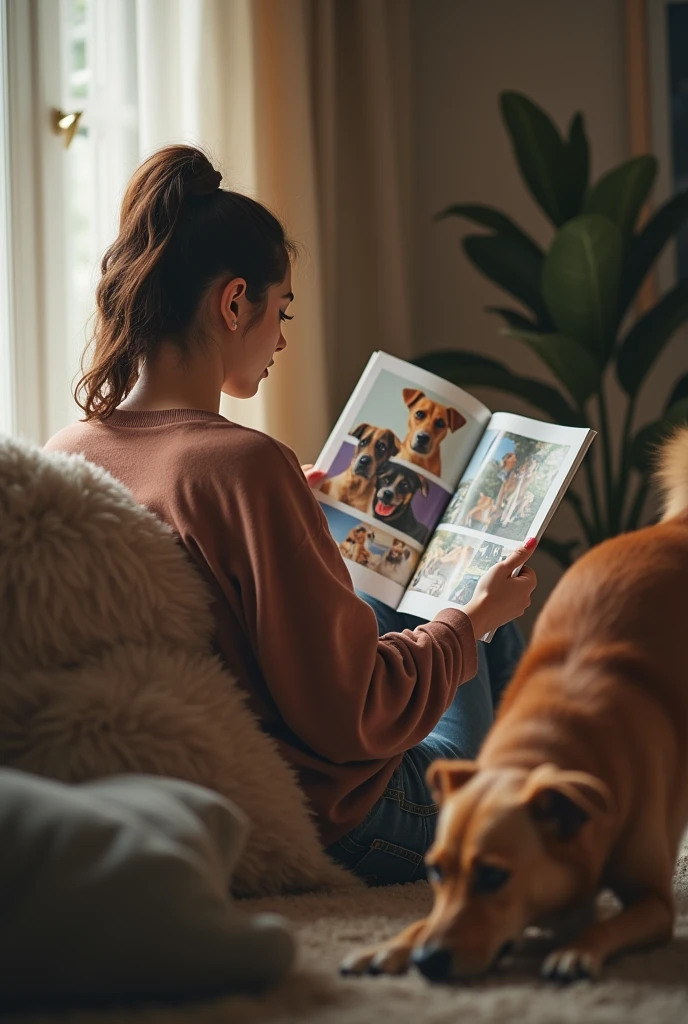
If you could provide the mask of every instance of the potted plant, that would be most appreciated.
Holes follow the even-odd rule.
[[[634,421],[638,396],[652,366],[677,328],[688,318],[688,282],[679,282],[652,307],[634,318],[633,308],[642,284],[663,248],[688,218],[688,190],[673,197],[641,226],[638,222],[656,176],[657,162],[650,154],[630,159],[591,184],[589,180],[589,148],[582,113],[573,116],[566,138],[542,109],[520,94],[505,91],[500,98],[501,110],[523,181],[553,226],[553,238],[546,252],[506,214],[487,206],[469,203],[448,206],[436,218],[463,217],[489,230],[463,238],[464,253],[477,269],[518,301],[515,307],[489,307],[503,322],[502,332],[509,341],[527,345],[553,372],[559,387],[519,375],[505,364],[469,351],[440,351],[418,358],[418,364],[464,387],[485,386],[516,394],[557,423],[594,426],[600,433],[585,461],[584,492],[571,488],[566,492],[588,546],[639,525],[648,491],[654,446],[676,425],[688,419],[688,372],[678,380],[657,420],[638,429]],[[619,442],[615,449],[609,429],[608,390],[611,375],[616,376],[627,402]],[[542,547],[566,567],[581,540],[562,542],[544,538]],[[595,457],[602,459],[597,473]]]

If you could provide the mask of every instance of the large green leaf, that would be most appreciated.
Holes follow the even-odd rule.
[[[588,193],[583,204],[583,213],[601,214],[612,220],[620,229],[625,237],[633,232],[641,208],[648,196],[657,173],[657,161],[653,156],[645,155],[633,158],[603,176]]]
[[[505,332],[509,336],[524,342],[545,362],[566,388],[579,406],[583,406],[590,396],[600,388],[601,376],[598,364],[589,352],[579,343],[563,335],[549,333],[545,334],[517,329],[511,329]]]
[[[662,443],[675,427],[688,421],[688,398],[683,398],[669,407],[662,418],[642,428],[632,441],[630,454],[631,464],[643,474],[649,473],[654,467],[657,453]]]
[[[634,397],[637,393],[651,367],[672,335],[682,323],[688,319],[688,282],[681,282],[664,295],[660,301],[633,326],[622,343],[617,360],[617,375],[622,386],[629,396]]]
[[[479,204],[455,204],[446,208],[435,216],[436,220],[444,219],[448,217],[463,217],[480,225],[491,229],[501,236],[514,238],[523,242],[523,244],[529,246],[542,257],[544,255],[540,247],[509,217],[500,211],[493,208]]]
[[[471,235],[463,238],[463,247],[468,257],[483,274],[520,300],[535,314],[539,321],[550,323],[549,315],[543,301],[540,288],[543,260],[543,255],[515,238],[486,235]]]
[[[559,424],[571,426],[587,426],[584,417],[567,403],[564,397],[555,389],[539,381],[516,375],[503,364],[475,353],[449,350],[430,353],[415,360],[416,364],[463,388],[478,387],[493,388],[519,396]]]
[[[557,234],[545,259],[542,276],[542,293],[558,331],[584,345],[603,366],[614,344],[613,330],[616,317],[622,253],[621,231],[611,220],[598,214],[577,216],[564,225]]]
[[[674,196],[661,207],[651,218],[639,234],[630,240],[622,278],[620,305],[620,315],[623,316],[632,302],[640,286],[658,256],[671,237],[678,232],[688,219],[688,190]]]
[[[555,125],[541,108],[521,94],[514,92],[503,92],[500,98],[502,116],[511,138],[515,156],[522,175],[535,199],[553,223],[558,226],[565,218],[560,195],[559,172],[564,162],[565,145]]]

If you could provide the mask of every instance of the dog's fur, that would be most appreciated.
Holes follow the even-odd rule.
[[[375,489],[375,478],[380,467],[385,461],[399,452],[400,442],[392,430],[361,423],[353,430],[351,436],[358,438],[359,442],[351,462],[345,471],[324,481],[319,487],[322,492],[343,503],[368,514],[371,512]]]
[[[411,502],[415,493],[419,491],[426,498],[429,492],[429,486],[426,478],[406,466],[391,461],[385,463],[379,468],[375,484],[375,495],[373,505],[374,517],[424,544],[429,535],[429,528],[417,520],[411,507]],[[385,513],[384,509],[391,510]]]
[[[169,776],[203,785],[236,802],[253,824],[236,868],[233,887],[242,895],[261,895],[322,885],[351,884],[353,877],[332,863],[323,851],[299,782],[248,708],[243,691],[211,650],[212,617],[208,590],[168,527],[139,505],[119,482],[81,457],[46,453],[24,441],[0,439],[0,764],[69,783],[126,773]]]
[[[449,431],[456,431],[466,423],[465,417],[455,409],[438,403],[427,397],[423,391],[406,387],[402,392],[404,401],[409,409],[408,428],[407,435],[401,443],[399,457],[418,465],[437,476],[441,476],[441,461],[440,446]]]
[[[684,633],[688,610],[688,427],[676,433],[662,454],[659,476],[666,500],[662,523],[606,541],[583,557],[562,577],[539,618],[530,645],[506,694],[496,722],[475,762],[435,762],[428,779],[442,805],[435,842],[426,858],[436,894],[432,913],[383,947],[352,956],[345,970],[397,973],[413,962],[432,980],[481,975],[532,924],[551,922],[557,915],[586,911],[601,888],[611,888],[624,905],[619,915],[601,924],[593,920],[544,961],[543,975],[559,982],[597,975],[607,958],[626,949],[669,940],[673,929],[672,874],[681,836],[688,822],[688,654]]]
[[[395,582],[402,584],[407,581],[411,567],[408,563],[412,553],[411,548],[402,541],[394,538],[390,548],[380,560],[376,568],[378,573]]]

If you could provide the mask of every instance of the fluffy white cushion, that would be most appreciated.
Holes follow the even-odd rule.
[[[217,794],[178,780],[129,775],[78,786],[68,786],[4,768],[0,773],[0,989],[5,1008],[149,998],[167,999],[241,990],[260,990],[279,981],[292,963],[295,945],[287,924],[275,915],[247,916],[239,911],[228,895],[231,872],[243,843],[247,825],[244,815]]]
[[[248,710],[243,694],[209,648],[211,618],[205,585],[168,528],[135,502],[124,487],[81,457],[48,454],[24,442],[4,438],[0,448],[0,763],[73,783],[127,771],[172,776],[205,785],[231,799],[244,811],[253,825],[234,875],[234,891],[247,896],[328,885],[355,884],[353,878],[325,857],[296,778]]]

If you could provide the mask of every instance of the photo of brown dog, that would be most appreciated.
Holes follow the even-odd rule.
[[[411,388],[404,388],[402,392],[404,401],[409,410],[408,432],[401,444],[399,456],[407,461],[417,464],[437,476],[441,476],[441,461],[440,446],[447,433],[460,429],[466,422],[465,417],[455,409],[439,403],[431,399],[422,391]]]
[[[425,859],[435,901],[431,913],[383,946],[352,954],[341,967],[345,973],[401,973],[413,964],[431,981],[447,981],[483,975],[522,939],[526,927],[568,928],[569,936],[544,959],[542,976],[559,983],[597,976],[608,958],[626,950],[669,941],[674,923],[672,877],[681,838],[688,823],[688,655],[684,633],[688,615],[688,427],[674,435],[662,453],[659,478],[664,494],[664,514],[661,523],[613,538],[588,551],[560,580],[540,615],[529,646],[504,697],[497,718],[475,762],[438,761],[429,768],[428,780],[441,807],[435,840]],[[615,916],[597,922],[593,912],[594,901],[601,889],[612,889],[623,907]]]
[[[376,487],[376,478],[379,468],[390,458],[399,452],[400,442],[392,430],[361,423],[351,431],[351,436],[358,438],[358,445],[348,468],[343,472],[323,482],[320,486],[321,492],[362,512],[371,513]]]

